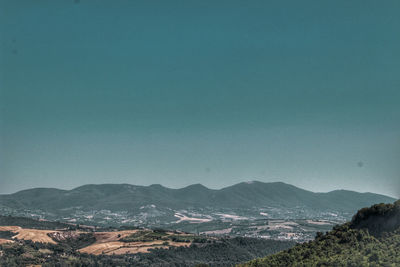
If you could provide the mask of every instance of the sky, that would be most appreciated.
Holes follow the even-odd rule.
[[[0,193],[10,193],[33,187],[53,187],[69,189],[85,184],[122,183],[141,185],[159,184],[176,189],[198,182],[210,188],[221,188],[240,182],[252,180],[267,182],[281,181],[309,190],[323,192],[340,189],[380,193],[400,198],[400,1],[376,1],[244,1],[240,0],[218,1],[155,1],[88,1],[0,0]]]

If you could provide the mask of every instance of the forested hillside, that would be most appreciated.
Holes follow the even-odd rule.
[[[23,227],[27,228],[38,229],[47,229],[68,228],[73,228],[73,225],[59,222],[49,221],[43,220],[39,220],[23,217],[5,216],[1,216],[0,214],[0,226],[10,226],[10,225]]]
[[[367,266],[400,266],[400,200],[392,204],[378,204],[371,207],[359,210],[350,222],[333,228],[333,230],[325,234],[319,233],[314,241],[309,242],[297,245],[290,249],[262,259],[261,258],[239,266],[257,267],[264,266]]]
[[[265,256],[293,246],[295,242],[267,240],[248,238],[224,238],[210,243],[193,245],[187,248],[183,247],[164,249],[155,249],[148,253],[144,253],[120,255],[96,255],[79,253],[74,248],[75,244],[70,241],[57,244],[46,244],[22,240],[18,242],[10,243],[0,244],[0,266],[6,266],[10,267],[17,266],[33,265],[52,266],[139,266],[143,267],[148,266],[195,266],[199,264],[205,264],[208,266],[230,266],[253,259],[253,258]]]

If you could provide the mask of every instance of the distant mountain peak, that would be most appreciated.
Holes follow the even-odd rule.
[[[190,189],[188,188],[193,189],[202,189],[211,190],[202,184],[198,183],[195,184],[189,185],[181,189]]]
[[[167,188],[163,186],[164,185],[158,184],[152,184],[148,187],[157,188]]]

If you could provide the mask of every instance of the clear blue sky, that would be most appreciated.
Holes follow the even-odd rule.
[[[33,187],[71,188],[89,183],[126,183],[146,185],[156,183],[171,187],[180,187],[194,183],[201,183],[212,188],[219,188],[246,180],[281,181],[314,191],[326,191],[341,188],[400,196],[400,1],[174,1],[81,1],[0,0],[0,79],[1,93],[0,194]]]

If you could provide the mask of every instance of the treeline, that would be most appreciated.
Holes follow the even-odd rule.
[[[379,237],[382,233],[396,230],[400,225],[400,200],[392,204],[378,204],[374,205],[369,208],[364,208],[358,211],[350,223],[350,228],[361,229],[368,229],[369,233]]]
[[[0,214],[0,226],[19,226],[23,228],[39,229],[44,230],[52,229],[69,228],[73,227],[72,225],[60,222],[48,221],[43,220],[43,221],[30,218],[23,217],[5,216],[1,216]]]
[[[230,266],[250,260],[257,257],[262,257],[292,247],[296,243],[290,242],[237,237],[239,238],[226,238],[212,241],[211,243],[202,243],[193,245],[187,248],[182,247],[166,249],[155,249],[150,253],[143,253],[128,255],[100,255],[98,256],[78,253],[67,241],[59,244],[49,244],[37,243],[21,240],[14,243],[9,243],[0,245],[0,266],[22,266],[38,264],[45,266],[155,266],[195,266],[199,264],[205,264],[209,266]]]
[[[215,241],[210,244],[197,244],[193,245],[188,248],[181,247],[175,248],[171,248],[167,250],[159,249],[155,250],[150,254],[142,254],[137,262],[135,262],[135,266],[194,266],[198,264],[205,264],[209,266],[230,266],[256,258],[275,253],[282,250],[289,248],[295,245],[295,242],[291,242],[237,237],[235,238],[225,238]]]

